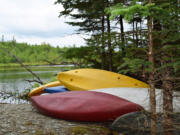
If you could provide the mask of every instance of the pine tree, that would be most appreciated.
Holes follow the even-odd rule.
[[[154,91],[156,79],[160,79],[158,80],[163,83],[161,87],[163,90],[163,115],[164,135],[173,135],[173,116],[172,118],[173,110],[173,106],[172,102],[173,98],[173,89],[175,89],[174,85],[173,85],[176,81],[176,76],[178,76],[178,69],[179,58],[177,55],[179,51],[179,44],[180,34],[178,34],[179,28],[179,18],[178,20],[179,10],[178,6],[179,2],[177,0],[169,1],[171,0],[165,2],[160,0],[153,1],[149,0],[149,4],[145,3],[138,4],[134,4],[129,6],[122,6],[118,8],[116,6],[111,12],[111,17],[113,18],[118,15],[123,15],[126,20],[131,20],[134,16],[138,14],[144,19],[148,18],[149,47],[149,59],[151,67],[149,68],[151,69],[149,82],[151,89],[151,106],[152,104],[151,110],[153,115],[151,124],[151,134],[155,135],[155,97],[155,91]]]

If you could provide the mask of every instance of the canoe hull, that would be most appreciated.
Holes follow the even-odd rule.
[[[76,91],[74,92],[70,92],[58,93],[40,96],[35,96],[31,98],[32,104],[43,114],[57,118],[68,120],[80,121],[97,122],[109,121],[113,120],[122,115],[131,112],[140,111],[144,109],[141,106],[124,99],[108,94],[104,93],[89,91]]]

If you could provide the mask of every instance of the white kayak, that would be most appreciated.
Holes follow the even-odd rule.
[[[144,107],[145,110],[150,111],[150,101],[149,97],[150,97],[149,89],[147,88],[107,88],[103,89],[97,89],[92,91],[102,92],[110,94],[123,98],[140,105]],[[156,108],[157,112],[162,112],[163,108],[163,101],[162,90],[160,89],[156,89],[156,99],[157,103]],[[175,112],[180,112],[180,97],[174,97],[173,101],[174,111]],[[180,95],[180,92],[174,92],[174,95]]]

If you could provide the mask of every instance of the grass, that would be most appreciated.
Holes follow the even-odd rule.
[[[114,131],[112,131],[105,127],[101,126],[98,126],[91,125],[87,126],[76,126],[72,127],[68,130],[68,134],[79,135],[111,135],[109,134],[114,135],[118,135],[118,133]]]
[[[20,67],[22,66],[18,63],[0,63],[0,67],[12,67],[10,66],[15,67]],[[27,66],[31,66],[44,65],[50,65],[48,63],[44,62],[39,62],[37,63],[25,63],[23,64]]]
[[[62,71],[66,70],[70,70],[74,68],[75,67],[70,67],[66,66],[62,67],[54,66],[41,67],[41,66],[48,65],[47,63],[23,63],[27,66],[29,66],[29,68],[33,71],[48,71],[59,70],[61,69]],[[25,69],[18,63],[10,63],[6,64],[0,63],[0,71],[4,72],[5,70],[12,71],[25,71]]]

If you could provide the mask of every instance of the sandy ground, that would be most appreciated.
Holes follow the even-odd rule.
[[[0,103],[0,135],[113,135],[118,134],[111,131],[108,128],[111,123],[81,123],[62,120],[49,117],[40,114],[30,105],[32,104],[12,104]]]

